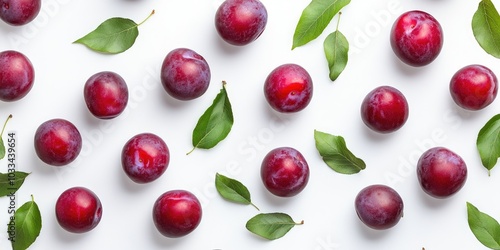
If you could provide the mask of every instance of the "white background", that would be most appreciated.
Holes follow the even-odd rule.
[[[322,45],[327,34],[335,31],[337,16],[319,38],[304,46],[291,50],[293,32],[302,11],[310,1],[263,0],[269,15],[266,29],[258,40],[246,47],[234,47],[223,42],[215,31],[213,18],[220,0],[198,0],[166,1],[114,0],[102,1],[44,0],[41,13],[32,23],[21,27],[12,27],[0,22],[0,50],[15,49],[27,55],[35,66],[36,80],[31,92],[22,100],[12,103],[0,103],[0,120],[14,114],[6,129],[17,133],[18,171],[32,172],[16,195],[19,207],[33,195],[41,210],[43,222],[41,234],[30,249],[217,249],[230,250],[253,249],[310,249],[315,250],[408,249],[418,250],[483,249],[467,225],[466,200],[500,220],[498,192],[500,188],[500,172],[495,168],[489,176],[481,164],[475,145],[478,130],[499,111],[499,99],[480,112],[465,112],[453,103],[448,90],[450,77],[461,67],[475,63],[483,64],[498,73],[500,62],[483,51],[473,37],[470,22],[479,1],[428,0],[412,1],[394,0],[354,1],[344,8],[339,27],[349,41],[351,46],[347,68],[335,82],[330,82]],[[389,34],[394,19],[406,10],[422,9],[435,16],[443,26],[445,40],[442,52],[432,64],[422,68],[412,68],[401,63],[390,49]],[[162,88],[159,79],[159,70],[165,54],[177,47],[191,48],[206,58],[211,67],[212,81],[208,91],[200,98],[187,102],[174,101]],[[423,151],[434,146],[445,146],[462,156],[468,165],[469,175],[464,188],[450,199],[438,200],[427,196],[419,187],[414,170],[417,159]],[[270,109],[263,96],[263,83],[269,72],[283,63],[296,63],[308,70],[314,80],[314,94],[311,104],[299,114],[281,115]],[[302,193],[292,198],[277,198],[264,189],[259,174],[261,160],[268,151],[278,146],[291,146],[301,151],[308,161],[311,173],[309,183]],[[166,173],[154,183],[139,185],[129,180],[121,169],[120,154],[123,145],[131,136],[143,132],[152,132],[162,137],[170,147],[171,161]],[[195,193],[203,204],[203,218],[198,228],[188,236],[176,239],[165,238],[156,231],[151,218],[152,205],[159,195],[171,189],[185,189]],[[252,207],[231,203],[222,199],[214,190],[214,177],[216,172],[238,179],[249,188],[254,203],[264,212],[285,212],[305,224],[294,228],[282,238],[274,241],[263,240],[244,229],[246,221],[259,212]],[[82,152],[73,164],[59,168],[46,165],[37,158],[33,146],[34,131],[42,122],[56,117],[68,119],[78,127],[84,139]],[[359,112],[362,99],[370,90],[381,85],[393,85],[405,94],[410,106],[409,119],[403,128],[392,134],[382,135],[372,132],[362,123]],[[357,191],[376,182],[390,185],[402,196],[405,205],[404,216],[396,227],[383,231],[374,231],[363,225],[356,216],[353,203]],[[103,205],[102,221],[94,230],[85,234],[71,234],[60,228],[54,217],[54,203],[62,191],[74,186],[84,186],[94,191],[100,198]],[[130,93],[129,104],[123,114],[114,120],[104,121],[96,119],[88,112],[83,99],[83,85],[91,75],[104,70],[116,71],[127,81]],[[230,135],[212,150],[197,150],[186,156],[191,147],[191,133],[198,119],[220,90],[222,80],[227,81],[227,91],[233,106],[235,122]],[[109,17],[127,17],[139,23],[154,9],[157,13],[140,27],[139,37],[131,49],[119,55],[102,55],[72,42],[89,32]],[[313,136],[314,129],[344,137],[351,151],[367,163],[366,170],[351,176],[339,174],[326,167],[315,148]],[[5,228],[8,221],[8,201],[3,197],[0,201],[0,228]],[[0,249],[11,249],[4,229],[0,229]],[[6,171],[6,160],[0,162],[0,171]]]

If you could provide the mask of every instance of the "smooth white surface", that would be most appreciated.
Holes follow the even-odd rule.
[[[245,47],[234,47],[221,41],[214,28],[213,17],[220,0],[148,1],[117,0],[101,1],[44,0],[41,13],[33,23],[22,27],[13,27],[0,23],[0,50],[16,49],[30,57],[36,71],[36,82],[30,93],[23,100],[13,103],[0,103],[0,120],[10,114],[14,115],[6,130],[16,132],[18,139],[18,171],[32,172],[18,193],[18,207],[33,195],[42,212],[43,230],[31,249],[217,249],[229,250],[262,249],[362,250],[366,249],[399,250],[483,249],[468,227],[465,202],[469,201],[492,216],[500,220],[498,192],[500,188],[500,173],[494,168],[490,177],[482,166],[475,145],[477,133],[487,120],[499,112],[500,100],[479,112],[466,112],[456,107],[448,92],[449,79],[456,70],[471,63],[483,64],[498,73],[500,62],[483,51],[474,39],[470,25],[478,1],[427,0],[415,1],[389,0],[351,2],[342,12],[340,28],[351,44],[348,66],[336,82],[330,82],[322,45],[327,33],[335,31],[336,17],[321,36],[305,46],[290,50],[295,27],[301,13],[310,1],[263,0],[269,15],[267,28],[257,41]],[[439,20],[444,30],[445,40],[441,54],[431,65],[421,68],[411,68],[399,62],[391,50],[388,38],[392,22],[399,14],[412,9],[426,10]],[[165,54],[177,47],[191,48],[205,57],[212,69],[212,82],[207,92],[200,98],[189,102],[175,101],[166,94],[159,81],[159,70]],[[461,155],[469,166],[468,180],[463,189],[453,197],[443,200],[431,199],[420,190],[414,170],[417,159],[424,150],[434,146],[445,146]],[[314,96],[309,106],[302,112],[290,115],[280,115],[270,109],[263,96],[263,82],[269,72],[282,63],[298,63],[308,70],[314,81]],[[279,146],[292,146],[302,152],[308,161],[311,172],[309,184],[298,196],[284,199],[272,196],[262,185],[259,173],[261,160],[268,151]],[[155,182],[144,185],[133,184],[123,173],[120,163],[121,148],[130,137],[140,132],[153,132],[164,138],[170,148],[171,162],[165,174]],[[216,172],[238,179],[249,188],[254,203],[264,212],[287,212],[297,221],[304,220],[305,224],[294,228],[280,240],[266,241],[245,230],[245,222],[259,212],[253,208],[224,201],[214,190],[214,176]],[[165,238],[156,231],[151,218],[152,205],[158,196],[171,189],[186,189],[195,193],[203,204],[203,218],[199,227],[190,235],[176,239]],[[33,148],[33,133],[43,121],[57,117],[68,119],[78,127],[84,139],[83,151],[75,162],[61,169],[45,165],[37,158]],[[359,113],[360,102],[368,92],[379,85],[391,85],[403,92],[409,101],[411,115],[404,127],[393,134],[381,135],[369,131],[362,122]],[[397,190],[404,200],[405,214],[397,226],[385,231],[374,231],[361,224],[354,211],[353,199],[361,188],[374,183],[387,184]],[[83,101],[83,84],[93,73],[109,70],[119,73],[129,83],[130,99],[126,112],[114,120],[102,121],[90,115]],[[61,229],[54,218],[54,204],[60,193],[73,186],[84,186],[93,190],[102,200],[103,216],[100,224],[88,234],[75,235]],[[220,90],[222,80],[227,81],[227,91],[233,106],[235,123],[229,136],[214,149],[196,150],[189,156],[184,155],[191,149],[191,133],[198,119]],[[101,55],[72,42],[92,30],[105,19],[116,16],[130,18],[139,23],[154,9],[157,13],[140,27],[139,37],[131,49],[119,55]],[[314,146],[313,129],[344,137],[351,151],[366,162],[367,169],[356,175],[348,176],[335,173],[324,164]],[[0,229],[8,222],[8,201],[4,197],[0,201]],[[0,232],[0,249],[11,249],[3,228]],[[6,171],[6,160],[0,162],[0,171]]]

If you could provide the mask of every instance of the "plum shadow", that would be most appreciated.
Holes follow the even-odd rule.
[[[262,184],[260,189],[262,193],[263,197],[265,201],[263,204],[268,204],[272,207],[279,207],[286,206],[292,201],[289,199],[293,199],[293,197],[280,197],[273,194],[268,191],[263,184]],[[259,209],[261,209],[261,212],[265,212],[263,211],[262,210],[264,208],[259,207]]]
[[[214,39],[218,49],[224,53],[225,54],[229,55],[233,55],[238,53],[243,50],[241,49],[250,45],[244,46],[238,46],[230,44],[225,41],[219,36],[217,32],[213,32],[213,39]]]
[[[428,65],[419,67],[416,67],[408,65],[403,62],[395,55],[393,55],[392,58],[392,60],[398,72],[403,72],[401,73],[407,77],[410,77],[418,75],[423,74],[422,71],[425,71],[428,67]]]
[[[159,232],[154,224],[155,223],[149,223],[150,234],[149,234],[152,238],[152,242],[157,245],[157,246],[165,249],[169,249],[174,247],[179,244],[185,239],[182,238],[189,237],[189,235],[183,236],[185,237],[176,238],[169,238],[164,236]],[[151,220],[151,218],[147,218],[147,220]]]
[[[56,223],[55,223],[53,227],[54,230],[54,234],[59,241],[64,243],[65,244],[78,244],[78,242],[83,241],[87,238],[87,233],[79,233],[81,234],[73,233],[69,232],[65,230]],[[57,219],[53,218],[54,222],[55,221]],[[67,247],[70,248],[72,247]]]
[[[380,240],[387,236],[390,233],[391,229],[391,228],[383,230],[378,230],[370,228],[364,224],[356,216],[357,221],[358,229],[362,235],[364,237],[369,240]],[[396,224],[395,227],[397,226]]]

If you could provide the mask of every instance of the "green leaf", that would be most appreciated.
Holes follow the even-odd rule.
[[[366,165],[363,160],[356,157],[346,146],[344,138],[340,136],[336,136],[315,130],[314,133],[316,147],[322,157],[324,162],[333,170],[339,173],[346,174],[353,174],[357,173],[366,168]]]
[[[476,40],[483,49],[489,54],[497,58],[500,58],[500,16],[493,3],[489,0],[482,0],[479,4],[477,9],[473,16],[472,23],[472,28],[474,36]]]
[[[264,214],[259,214],[253,217],[246,223],[246,227],[249,231],[266,239],[270,240],[274,240],[283,237],[287,233],[296,225],[301,225],[305,222],[302,221],[299,223],[294,222],[292,218],[288,215],[283,213],[268,213]]]
[[[252,205],[258,210],[260,209],[252,203],[250,193],[248,189],[239,181],[225,176],[218,173],[216,173],[215,183],[218,193],[224,198],[230,201],[247,205]]]
[[[8,122],[12,117],[12,114],[10,114],[7,118],[4,124],[0,133],[0,159],[2,159],[4,158],[6,154],[6,150],[4,142],[2,137],[6,126]]]
[[[196,148],[209,149],[214,147],[221,141],[225,139],[231,130],[234,120],[231,105],[225,88],[226,82],[223,81],[223,85],[221,90],[214,100],[212,105],[205,111],[198,121],[193,131],[192,138],[193,149],[186,154],[190,154]]]
[[[11,241],[12,243],[13,250],[24,250],[28,248],[36,239],[39,235],[42,227],[42,220],[40,211],[37,204],[36,204],[32,195],[32,200],[24,204],[16,210],[15,215],[15,232],[14,239]]]
[[[492,249],[500,250],[500,224],[493,218],[487,214],[480,211],[473,205],[471,203],[467,202],[468,223],[471,230],[477,239],[485,246]]]
[[[313,40],[317,38],[324,30],[328,25],[334,16],[345,6],[350,3],[350,0],[312,0],[308,6],[304,9],[300,17],[293,36],[293,41],[292,50],[297,47],[304,45]]]
[[[96,29],[74,42],[82,44],[95,51],[104,53],[115,54],[121,53],[129,49],[134,43],[139,34],[138,27],[156,12],[153,10],[149,16],[145,20],[138,24],[129,19],[118,17],[108,19],[99,25]]]
[[[8,196],[9,195],[13,195],[21,186],[24,182],[25,178],[30,174],[25,172],[15,171],[17,172],[5,173],[0,173],[0,197]]]
[[[327,59],[330,72],[329,76],[332,81],[335,81],[346,67],[348,60],[348,56],[349,44],[346,37],[338,30],[328,35],[324,42],[324,50],[326,58]]]
[[[490,174],[490,170],[496,165],[497,161],[500,156],[500,114],[497,114],[488,121],[479,131],[476,143],[477,147],[483,166],[487,169]]]
[[[0,136],[0,159],[3,159],[4,158],[6,154],[6,150],[4,142],[1,135]]]

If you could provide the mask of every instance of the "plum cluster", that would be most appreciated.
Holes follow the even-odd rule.
[[[418,10],[411,10],[403,13],[395,20],[390,33],[390,44],[395,55],[403,63],[411,67],[423,67],[432,63],[440,53],[444,42],[443,30],[439,22],[429,13]],[[416,170],[418,181],[422,190],[431,197],[442,199],[452,196],[464,186],[467,178],[467,165],[459,155],[448,148],[440,147],[433,147],[424,152],[420,157],[417,163]],[[406,122],[409,115],[409,105],[403,93],[391,86],[380,86],[368,93],[361,104],[361,117],[366,126],[373,131],[384,134],[398,131]],[[457,71],[450,80],[449,87],[450,94],[454,102],[460,107],[467,110],[476,111],[483,109],[489,105],[495,100],[498,90],[498,81],[496,75],[488,68],[482,65],[473,64],[465,66]],[[369,227],[375,229],[387,229],[395,226],[403,215],[403,200],[395,190],[388,186],[375,184],[362,189],[358,194],[355,200],[355,208],[360,220]]]
[[[202,55],[188,48],[177,48],[167,54],[161,67],[160,79],[166,93],[173,98],[183,101],[193,100],[203,95],[210,85],[211,74],[209,65]],[[216,31],[225,42],[237,46],[244,46],[256,40],[264,31],[267,21],[267,10],[259,0],[226,0],[220,6],[214,17]],[[160,137],[151,133],[140,133],[129,139],[123,146],[121,153],[121,163],[124,173],[136,184],[145,184],[157,180],[166,170],[170,161],[170,153],[166,142]],[[173,238],[187,235],[197,227],[201,220],[202,214],[201,204],[195,195],[186,190],[170,190],[159,196],[154,204],[152,214],[154,224],[162,235]],[[63,167],[73,162],[78,156],[82,148],[82,137],[77,127],[70,121],[60,118],[54,118],[46,121],[39,125],[34,136],[35,153],[42,162],[55,167]],[[89,77],[83,88],[83,97],[89,112],[97,119],[114,119],[124,111],[128,103],[129,94],[126,81],[117,73],[109,71],[101,71]],[[56,219],[61,227],[72,233],[83,233],[91,231],[99,224],[103,211],[100,199],[94,192],[85,187],[71,187],[60,194],[55,206]],[[18,101],[29,93],[35,81],[35,71],[30,59],[19,51],[8,50],[0,53],[0,100],[6,102]],[[36,18],[41,8],[42,0],[0,0],[0,19],[13,26],[26,25]],[[304,69],[299,74],[307,75],[304,84],[310,85],[311,81]],[[303,108],[309,101],[294,100]],[[298,89],[292,89],[292,94],[303,98]]]
[[[396,19],[390,33],[390,44],[396,56],[404,63],[414,68],[428,65],[437,58],[443,45],[443,31],[438,21],[431,15],[422,11],[408,11]],[[190,101],[203,95],[209,87],[211,76],[209,64],[202,55],[188,48],[176,48],[166,55],[161,66],[160,79],[165,92],[171,97],[181,101]],[[305,68],[292,62],[278,66],[269,73],[263,84],[263,94],[270,108],[279,113],[292,113],[304,110],[313,98],[313,80]],[[258,0],[225,0],[214,15],[215,29],[223,41],[235,46],[245,46],[257,40],[265,30],[268,14],[263,4]],[[458,192],[463,186],[467,177],[467,167],[462,158],[451,150],[441,147],[428,149],[420,158],[417,165],[418,180],[424,192],[436,198],[446,198]],[[142,133],[134,136],[126,142],[121,151],[121,165],[126,175],[136,184],[146,184],[154,181],[164,174],[169,165],[170,155],[167,143],[159,136],[149,133]],[[309,179],[309,167],[305,158],[298,150],[290,147],[282,147],[271,150],[263,159],[260,173],[262,181],[267,190],[276,196],[289,197],[295,196],[305,188]],[[197,198],[187,190],[172,190],[164,193],[154,203],[152,215],[155,226],[161,234],[167,237],[182,237],[192,232],[200,223],[202,216],[202,208]],[[82,147],[82,138],[76,126],[69,121],[60,118],[49,120],[39,125],[34,136],[34,147],[38,158],[46,164],[58,167],[67,165],[77,159]],[[363,122],[369,129],[383,134],[396,132],[405,124],[409,116],[409,105],[403,93],[391,86],[380,86],[368,93],[361,103],[360,113]],[[457,71],[450,80],[449,90],[453,101],[460,107],[470,110],[482,110],[495,100],[498,90],[498,81],[493,71],[482,65],[469,65]],[[89,112],[97,119],[114,119],[124,111],[128,102],[128,90],[126,81],[115,72],[103,71],[90,76],[84,85],[83,96]],[[85,187],[73,187],[62,193],[56,203],[55,210],[58,223],[69,232],[78,233],[88,232],[97,226],[101,219],[103,208],[97,195]],[[395,190],[385,185],[370,185],[360,191],[355,199],[355,208],[360,220],[373,229],[386,229],[395,226],[403,215],[403,200]],[[30,59],[20,52],[9,50],[0,52],[0,100],[6,102],[18,101],[28,94],[35,81],[35,71]],[[17,26],[27,24],[35,18],[40,10],[41,0],[0,0],[0,19],[9,24]]]

